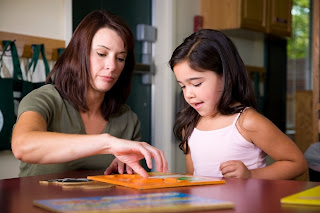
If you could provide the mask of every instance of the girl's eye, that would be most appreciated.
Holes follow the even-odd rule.
[[[181,89],[185,89],[185,86],[181,86]]]
[[[194,84],[195,87],[197,87],[201,85],[201,83],[197,83],[199,84]]]

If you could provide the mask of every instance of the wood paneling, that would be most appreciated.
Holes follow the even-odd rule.
[[[313,108],[312,110],[313,102],[313,91],[309,90],[305,90],[307,91],[296,91],[296,127],[295,142],[302,152],[305,152],[309,145],[313,143],[314,141],[313,134],[314,136],[313,123]]]
[[[312,89],[307,91],[296,91],[296,120],[295,131],[296,129],[295,138],[295,142],[296,144],[304,154],[305,150],[306,151],[310,144],[312,144],[314,141],[313,137],[314,133],[313,122],[312,124],[313,118],[313,108],[312,110],[313,102],[313,93]],[[296,180],[308,181],[309,179],[309,174],[307,170],[305,173],[295,179]]]

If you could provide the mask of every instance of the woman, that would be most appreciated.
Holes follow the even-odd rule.
[[[137,117],[125,103],[130,92],[132,73],[135,65],[134,48],[134,39],[132,33],[125,23],[116,16],[108,12],[102,11],[94,11],[87,15],[78,26],[74,33],[68,46],[58,60],[47,78],[48,84],[28,94],[20,103],[17,122],[14,128],[12,138],[12,150],[16,158],[22,161],[20,168],[20,176],[26,176],[60,172],[79,169],[105,169],[110,165],[104,174],[109,174],[113,172],[123,173],[125,165],[128,173],[132,173],[132,169],[144,177],[148,176],[147,172],[139,165],[139,160],[145,157],[148,167],[152,168],[152,157],[156,162],[158,171],[167,172],[167,163],[162,151],[155,148],[144,142],[135,142],[131,140],[140,140],[140,123]]]

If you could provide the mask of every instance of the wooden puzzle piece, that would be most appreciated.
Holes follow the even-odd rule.
[[[48,185],[48,184],[65,185],[71,185],[78,184],[76,185],[82,184],[86,184],[90,182],[92,182],[94,181],[86,178],[63,178],[61,179],[57,179],[43,180],[38,182],[41,184]]]
[[[61,186],[62,188],[67,190],[71,189],[75,189],[90,190],[105,189],[114,187],[116,185],[101,182],[95,181],[94,181],[87,184],[71,185],[63,185]]]
[[[56,185],[60,186],[64,189],[78,189],[89,190],[102,189],[111,188],[115,186],[112,184],[101,182],[90,180],[86,178],[64,178],[62,179],[55,179],[39,181],[40,184],[45,185]]]

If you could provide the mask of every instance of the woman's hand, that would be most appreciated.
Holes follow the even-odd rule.
[[[147,173],[144,169],[138,162],[145,157],[148,168],[152,169],[152,158],[154,158],[157,166],[157,171],[164,173],[168,172],[168,164],[164,155],[163,151],[156,148],[147,143],[143,142],[136,142],[120,139],[116,139],[110,147],[111,153],[115,155],[118,159],[120,161],[130,167],[134,171],[139,174],[143,177],[148,177]]]
[[[223,177],[234,178],[250,178],[251,176],[251,171],[246,167],[242,161],[236,160],[230,160],[232,161],[227,161],[220,164],[220,169],[222,173]]]
[[[123,173],[132,174],[134,173],[133,169],[129,166],[125,164],[116,158],[115,158],[110,165],[105,171],[104,173],[105,175],[109,175],[114,173],[125,174]]]

